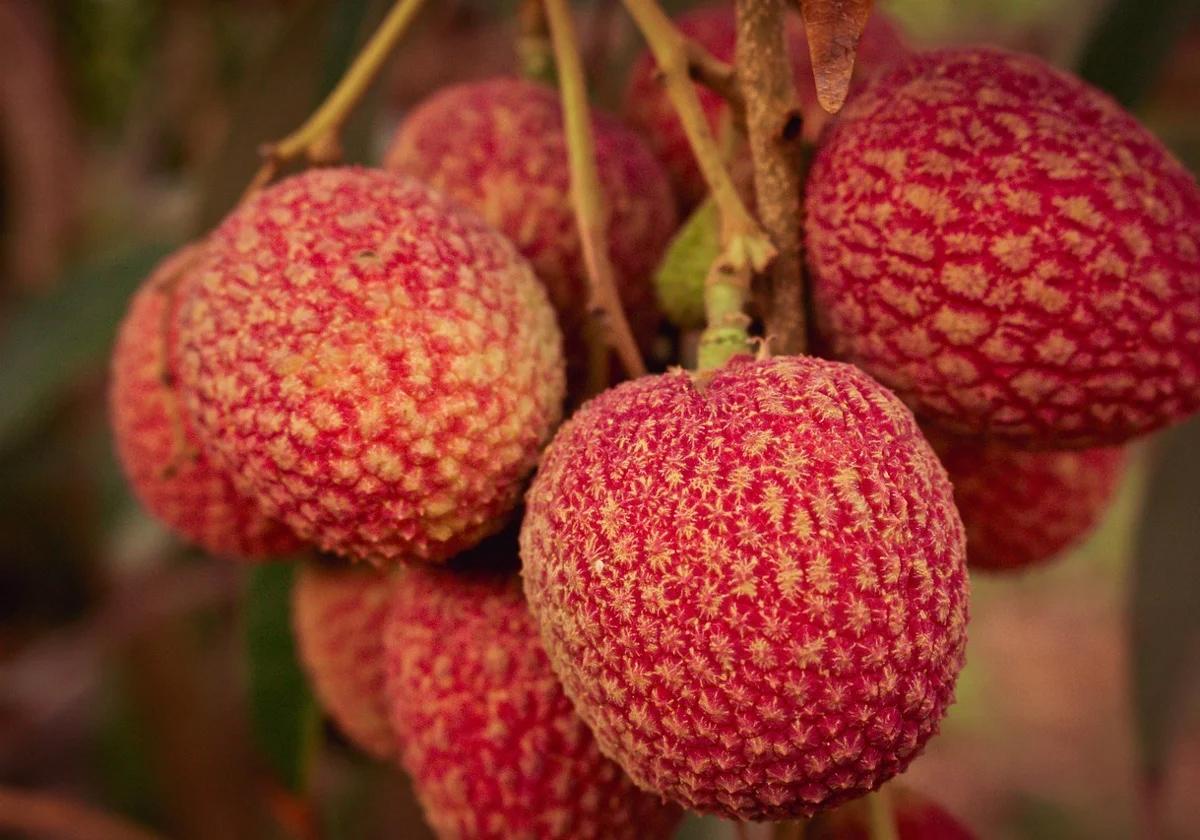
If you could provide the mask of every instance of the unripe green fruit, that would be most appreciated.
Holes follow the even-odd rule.
[[[661,309],[671,322],[682,329],[697,329],[703,327],[705,320],[704,292],[707,275],[712,264],[719,254],[719,218],[714,202],[709,198],[696,209],[672,239],[655,275],[655,287]]]

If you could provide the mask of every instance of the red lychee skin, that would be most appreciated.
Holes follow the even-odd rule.
[[[309,563],[302,568],[292,592],[292,618],[298,652],[313,689],[322,707],[356,746],[377,759],[388,760],[396,755],[396,741],[390,725],[384,687],[383,629],[388,610],[393,576],[369,567]]]
[[[198,247],[188,245],[159,264],[132,299],[118,333],[112,358],[109,397],[110,420],[118,459],[133,492],[142,506],[181,538],[217,555],[256,560],[300,549],[302,542],[279,522],[267,518],[253,499],[238,492],[228,475],[203,452],[183,408],[178,390],[175,320],[177,309],[177,287],[198,258]]]
[[[400,127],[385,157],[385,168],[416,177],[476,211],[513,241],[546,286],[568,340],[568,355],[574,360],[586,357],[579,333],[586,319],[588,298],[585,264],[570,196],[570,175],[559,95],[548,87],[519,79],[501,78],[448,87],[419,105]],[[618,290],[636,335],[644,346],[653,336],[659,320],[650,277],[678,222],[668,177],[639,134],[603,112],[592,117],[598,172],[609,214],[608,244]]]
[[[415,181],[378,170],[346,169],[312,170],[271,187],[236,210],[212,235],[206,260],[189,286],[181,313],[182,369],[192,415],[205,442],[263,507],[324,550],[355,559],[441,561],[497,529],[518,499],[521,481],[534,464],[539,447],[560,416],[564,379],[560,334],[544,290],[512,245],[483,221]]]
[[[879,78],[847,105],[816,157],[807,188],[807,252],[813,273],[815,308],[838,356],[864,367],[913,406],[918,415],[959,434],[992,436],[1026,448],[1069,449],[1115,444],[1181,419],[1200,407],[1200,188],[1158,141],[1106,96],[1035,58],[988,48],[934,51],[913,57]]]
[[[682,126],[661,82],[653,57],[646,50],[635,62],[625,93],[624,115],[643,132],[669,174],[677,196],[684,208],[690,208],[702,201],[707,189]],[[687,12],[675,21],[681,32],[703,46],[718,59],[729,62],[735,57],[736,23],[732,2],[720,2]],[[813,140],[830,118],[817,101],[810,56],[803,23],[799,15],[790,15],[786,37],[806,137]],[[875,11],[869,18],[856,55],[855,80],[863,80],[908,52],[897,29],[884,14]],[[711,128],[719,135],[728,107],[723,97],[698,83],[696,89]]]
[[[515,575],[416,568],[404,571],[397,583],[385,632],[388,692],[393,726],[401,746],[402,760],[431,826],[443,838],[569,838],[573,840],[669,837],[681,814],[678,808],[638,789],[619,767],[601,754],[588,729],[576,715],[550,667]]]
[[[955,500],[967,535],[967,556],[970,569],[993,571],[1016,571],[1045,563],[1078,542],[1094,528],[1109,505],[1124,473],[1126,456],[1122,446],[1073,451],[1027,451],[1000,444],[961,439],[930,432],[928,438],[947,471],[954,489]]]
[[[975,840],[976,835],[955,817],[935,802],[906,788],[896,787],[889,792],[898,840]],[[846,805],[813,821],[807,828],[805,840],[871,840],[870,819],[865,803],[860,800]]]
[[[520,541],[526,592],[553,667],[603,750],[639,784],[693,809],[751,821],[806,816],[871,789],[905,768],[940,724],[963,661],[968,596],[963,533],[945,473],[902,402],[854,367],[797,356],[753,362],[740,357],[712,375],[703,391],[682,371],[635,380],[603,393],[565,423],[548,448],[530,491]]]

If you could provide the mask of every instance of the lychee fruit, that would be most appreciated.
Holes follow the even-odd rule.
[[[631,123],[641,130],[669,174],[678,199],[685,210],[701,202],[707,190],[683,128],[667,95],[653,56],[646,50],[634,63],[625,95],[624,113]],[[785,35],[806,137],[813,141],[830,118],[818,103],[804,24],[798,14],[791,14]],[[736,21],[732,2],[719,2],[698,8],[680,16],[675,22],[681,32],[704,47],[719,60],[730,62],[734,59],[736,40]],[[908,52],[897,28],[886,15],[876,11],[870,17],[857,49],[855,64],[855,85]],[[697,92],[711,128],[719,136],[729,111],[726,100],[702,84],[696,84]]]
[[[514,242],[547,288],[568,341],[568,357],[577,362],[586,357],[580,337],[589,299],[584,258],[570,196],[570,174],[559,94],[545,86],[520,79],[500,78],[447,87],[416,107],[400,127],[385,157],[385,168],[415,177],[476,211]],[[675,206],[667,176],[642,138],[611,116],[597,112],[592,122],[598,172],[608,213],[608,247],[620,296],[637,338],[645,347],[655,334],[659,316],[648,280],[676,225]]]
[[[498,529],[517,501],[522,481],[560,415],[564,384],[561,338],[545,292],[514,247],[481,219],[411,179],[378,170],[338,168],[309,171],[270,187],[233,212],[212,235],[207,257],[187,287],[180,317],[184,378],[192,416],[205,443],[265,510],[326,551],[356,559],[441,561]]]
[[[962,48],[918,54],[878,78],[848,104],[816,156],[807,188],[807,248],[817,312],[838,356],[861,366],[911,404],[918,415],[954,433],[1000,438],[1024,447],[1071,449],[1114,444],[1181,419],[1200,408],[1200,187],[1162,145],[1109,97],[1036,58],[989,48]]]
[[[681,815],[678,808],[638,789],[619,767],[601,754],[592,735],[573,710],[549,665],[514,573],[412,568],[402,573],[394,591],[385,636],[388,699],[403,761],[428,820],[439,837],[605,839],[668,838]]]
[[[934,732],[952,699],[965,648],[968,592],[963,532],[944,470],[902,402],[853,366],[796,356],[761,360],[738,357],[700,381],[683,371],[642,378],[603,392],[565,423],[547,449],[530,491],[520,541],[526,592],[554,670],[605,754],[615,759],[638,784],[693,809],[745,820],[770,820],[806,816],[872,789],[905,768]]]
[[[897,840],[974,840],[976,835],[940,805],[908,788],[890,785],[888,791],[889,804],[892,810]],[[866,801],[856,800],[815,819],[808,825],[805,835],[806,840],[871,840],[871,822]]]
[[[302,543],[290,530],[263,514],[255,500],[237,491],[229,475],[205,454],[184,411],[177,383],[177,288],[193,270],[201,248],[190,245],[171,255],[157,266],[132,299],[117,336],[112,358],[109,397],[110,420],[118,459],[134,495],[144,508],[179,536],[213,554],[241,558],[264,558],[297,550]]]
[[[299,656],[320,705],[343,733],[359,748],[376,759],[387,760],[395,756],[396,742],[390,725],[384,689],[384,664],[383,631],[394,576],[363,565],[343,566],[314,561],[303,566],[292,589],[292,622]]]
[[[954,489],[954,496],[967,536],[967,556],[970,569],[993,571],[1020,570],[1049,561],[1090,533],[1107,509],[1124,473],[1126,455],[1122,446],[1069,451],[1033,451],[930,432],[928,438],[947,471]]]

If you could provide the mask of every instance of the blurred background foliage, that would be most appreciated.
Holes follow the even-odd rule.
[[[387,4],[378,0],[5,0],[0,3],[0,789],[49,791],[123,816],[175,838],[426,837],[403,777],[367,763],[318,723],[292,657],[286,611],[289,566],[249,570],[208,560],[178,546],[135,507],[115,467],[103,412],[107,350],[128,297],[159,256],[214,224],[231,207],[256,166],[258,145],[295,127],[329,89]],[[1200,424],[1192,423],[1148,443],[1104,526],[1068,559],[1016,579],[975,579],[969,665],[943,733],[909,772],[910,784],[936,795],[986,837],[1108,838],[1157,829],[1164,836],[1200,836],[1193,795],[1200,783],[1200,695],[1194,673],[1200,639]],[[1183,0],[879,0],[920,45],[986,41],[1033,52],[1079,71],[1136,110],[1194,171],[1200,171],[1200,2]],[[372,162],[403,111],[440,84],[514,70],[513,0],[450,0],[432,4],[347,132],[347,158]],[[577,2],[596,101],[615,109],[637,38],[615,1]],[[733,836],[729,826],[697,818],[683,829],[688,837]]]

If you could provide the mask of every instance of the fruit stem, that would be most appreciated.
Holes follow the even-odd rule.
[[[284,165],[304,157],[312,164],[321,165],[336,163],[341,157],[340,131],[351,113],[363,98],[397,44],[426,0],[396,0],[394,5],[333,90],[312,115],[296,130],[281,140],[264,145],[261,150],[264,161],[243,195],[243,200],[268,184]]]
[[[709,70],[717,79],[728,75],[726,70],[715,71],[715,61],[693,63],[699,54],[699,45],[690,45],[655,0],[623,0],[656,60],[668,96],[672,102],[721,217],[721,236],[726,264],[738,274],[743,269],[764,270],[775,256],[774,246],[743,202],[726,167],[719,147],[702,108],[691,74],[694,67],[702,79]]]
[[[774,349],[783,354],[803,354],[805,347],[804,283],[801,232],[803,206],[801,199],[803,165],[802,120],[786,40],[787,9],[784,0],[735,0],[737,28],[736,53],[737,78],[745,105],[746,128],[751,150],[758,215],[778,253],[767,276],[768,304],[763,308],[766,331]]]
[[[590,288],[589,310],[630,377],[636,378],[646,374],[646,368],[623,310],[617,290],[607,244],[608,217],[598,177],[589,101],[574,24],[567,0],[544,0],[544,8],[549,28],[555,61],[558,71],[570,170],[571,192]]]
[[[870,840],[898,840],[898,833],[891,801],[889,793],[886,788],[882,788],[877,791],[867,795],[866,800]]]
[[[521,0],[518,10],[518,27],[517,52],[523,75],[530,80],[552,85],[556,83],[553,53],[543,0]]]

